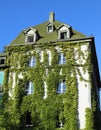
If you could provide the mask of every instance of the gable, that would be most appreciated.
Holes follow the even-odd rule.
[[[24,30],[24,32],[25,34],[31,32],[36,32],[36,30],[32,27],[30,27]]]
[[[30,30],[26,33],[28,34],[32,34],[36,32],[32,30],[31,30]]]
[[[59,30],[61,31],[68,30],[69,30],[66,26],[62,26]]]

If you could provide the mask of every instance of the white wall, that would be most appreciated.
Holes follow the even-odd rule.
[[[85,112],[86,108],[91,108],[91,88],[90,83],[85,81],[81,81],[81,80],[80,76],[81,77],[77,72],[77,76],[78,90],[78,110],[79,116],[78,114],[79,120],[80,129],[84,129],[85,127],[85,115],[86,113]],[[82,68],[79,68],[80,71],[84,79],[85,77],[85,80],[88,76],[88,75],[87,71],[85,75],[83,75],[83,71]]]
[[[91,87],[89,74],[87,68],[85,71],[82,66],[78,67],[78,66],[74,69],[76,69],[77,78],[78,92],[78,110],[79,116],[78,114],[79,121],[80,129],[84,129],[85,127],[85,114],[86,114],[85,112],[86,108],[91,108]],[[80,65],[83,65],[85,63],[88,56],[89,43],[88,45],[88,43],[84,45],[81,45],[79,49],[83,52],[83,57],[81,54],[80,56],[77,48],[75,48],[75,55],[76,63]]]

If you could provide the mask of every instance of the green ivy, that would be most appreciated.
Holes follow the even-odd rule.
[[[93,115],[93,113],[91,109],[90,108],[86,108],[86,126],[85,130],[94,130],[94,125],[93,122],[94,124],[93,118],[94,120]]]
[[[78,45],[78,43],[74,44],[75,43],[58,42],[53,46],[50,44],[29,45],[15,46],[11,46],[7,47],[8,58],[7,59],[7,64],[10,68],[5,70],[4,93],[3,101],[4,107],[4,108],[1,112],[2,114],[0,118],[0,127],[4,130],[15,130],[26,129],[25,124],[26,126],[26,114],[27,112],[31,113],[32,125],[34,126],[30,129],[33,130],[79,130],[78,121],[78,91],[76,77],[76,73],[78,66],[80,66],[85,70],[89,70],[90,73],[90,68],[88,68],[90,61],[88,58],[87,62],[82,66],[75,63],[74,52],[74,47],[78,48],[77,50],[80,56],[85,57],[80,48],[80,45],[84,43],[82,43]],[[93,130],[93,124],[91,123],[93,120],[93,113],[88,108],[86,111],[86,126],[85,130]],[[14,91],[14,99],[10,98],[9,99],[8,92],[9,90],[12,86],[12,76],[9,76],[10,72],[12,75],[13,71],[16,75],[16,85]],[[56,50],[56,46],[59,46],[62,50],[62,51],[66,56],[66,64],[62,65],[58,65],[59,56],[59,52]],[[33,82],[34,86],[34,93],[30,95],[26,95],[25,88],[25,84],[30,80]],[[60,80],[65,80],[66,84],[66,92],[63,94],[57,94],[57,87]],[[32,55],[36,57],[36,66],[32,67],[28,67],[28,63],[29,59]],[[47,50],[48,49],[51,51],[52,57],[51,65],[49,65]],[[36,50],[40,49],[43,51],[43,62],[40,63],[40,56]],[[44,82],[46,82],[47,86],[47,98],[44,99]],[[61,121],[64,125],[64,128],[59,128],[59,124]],[[78,72],[82,79],[83,80],[85,81],[79,71]],[[23,78],[19,78],[19,74],[22,74]],[[62,71],[62,74],[60,74],[60,71]]]

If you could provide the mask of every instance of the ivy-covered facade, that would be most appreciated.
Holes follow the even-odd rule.
[[[3,76],[2,84],[3,88],[1,92],[2,98],[1,102],[0,119],[0,129],[5,130],[62,130],[99,130],[101,129],[100,125],[101,121],[100,112],[100,102],[99,98],[100,82],[99,72],[94,41],[94,37],[88,37],[76,31],[70,26],[62,23],[55,20],[54,12],[51,12],[49,16],[49,21],[43,23],[33,27],[30,27],[22,31],[18,36],[11,44],[6,47],[6,53],[1,53],[0,57],[4,59],[0,67],[0,80]]]

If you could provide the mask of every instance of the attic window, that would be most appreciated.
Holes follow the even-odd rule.
[[[54,27],[53,23],[48,23],[47,28],[47,32],[49,33],[54,31]]]
[[[38,38],[38,34],[37,30],[36,30],[33,28],[28,28],[28,29],[24,31],[25,35],[25,43],[31,43],[36,42]]]
[[[60,35],[60,39],[67,39],[67,32],[61,32]]]
[[[63,24],[61,26],[57,28],[58,34],[58,39],[69,39],[71,36],[71,27],[67,25]]]
[[[48,26],[48,32],[52,32],[53,30],[52,24],[51,26]]]
[[[33,42],[34,41],[34,37],[35,36],[31,35],[27,37],[27,42]]]

